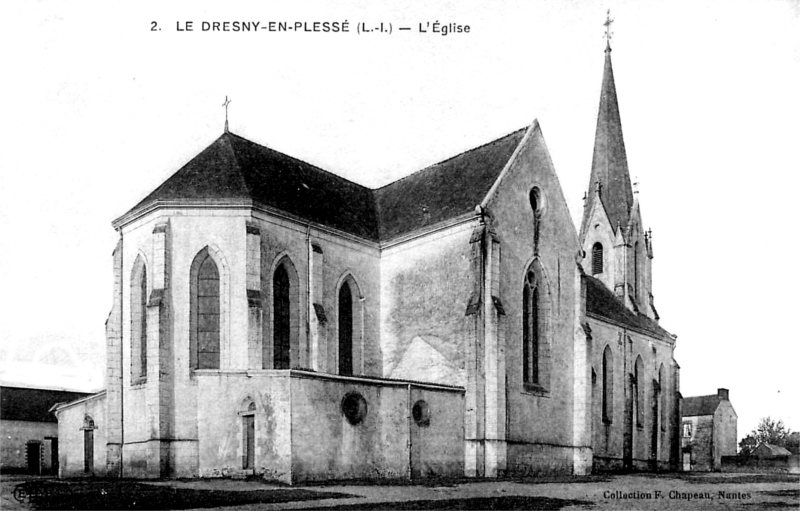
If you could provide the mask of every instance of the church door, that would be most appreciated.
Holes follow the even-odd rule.
[[[84,429],[84,473],[93,473],[94,442],[94,429]]]
[[[254,469],[254,454],[255,428],[254,415],[248,415],[243,417],[244,421],[244,446],[245,452],[243,457],[244,459],[243,469]]]

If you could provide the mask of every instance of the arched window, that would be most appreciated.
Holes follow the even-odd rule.
[[[353,303],[352,294],[348,283],[344,282],[339,291],[338,304],[338,364],[339,374],[344,375],[353,375]]]
[[[291,325],[291,286],[289,276],[283,264],[276,269],[273,278],[273,369],[290,369]]]
[[[276,259],[271,268],[271,296],[268,300],[270,304],[269,312],[272,314],[266,323],[270,331],[266,337],[272,342],[265,342],[262,354],[262,367],[266,369],[290,369],[302,363],[300,345],[300,283],[296,269],[288,255],[281,255]]]
[[[592,250],[592,275],[603,273],[604,268],[603,255],[603,248],[601,243],[598,242],[593,245]]]
[[[639,297],[639,244],[637,240],[634,244],[634,262],[633,266],[634,278],[634,299],[638,301]]]
[[[667,421],[668,423],[667,402],[667,393],[665,387],[666,383],[664,366],[662,363],[659,368],[658,377],[660,405],[660,414],[661,430],[666,432]]]
[[[549,346],[547,340],[547,325],[549,306],[548,293],[543,274],[536,260],[527,273],[522,292],[522,340],[523,384],[535,386],[544,391],[549,383]]]
[[[644,365],[641,356],[637,356],[634,369],[634,379],[635,383],[634,390],[634,394],[636,405],[636,424],[639,428],[644,426],[644,386],[645,382]]]
[[[613,415],[613,353],[608,345],[604,348],[602,364],[602,420],[606,423],[611,423]]]
[[[147,270],[142,257],[138,256],[134,263],[131,280],[131,384],[138,384],[145,380],[147,375]]]
[[[220,277],[217,265],[205,248],[195,258],[192,264],[191,299],[190,307],[191,311],[190,352],[192,369],[220,369]]]
[[[523,380],[527,383],[538,383],[539,377],[538,357],[539,347],[539,325],[538,310],[539,302],[538,289],[526,283],[523,290],[523,358],[524,362],[523,369]]]

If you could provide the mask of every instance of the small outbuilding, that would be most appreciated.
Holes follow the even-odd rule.
[[[36,474],[58,474],[58,425],[56,417],[50,410],[56,404],[82,398],[91,394],[59,389],[44,389],[7,385],[2,385],[0,389],[0,430],[2,430],[2,441],[0,449],[0,471],[7,473],[12,472]]]
[[[789,450],[783,447],[765,442],[761,442],[751,453],[751,456],[762,457],[770,457],[788,455],[792,454]]]

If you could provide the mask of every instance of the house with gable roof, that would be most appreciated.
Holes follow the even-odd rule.
[[[722,456],[737,455],[737,425],[738,417],[729,399],[729,393],[728,389],[719,388],[716,395],[697,396],[684,398],[682,408],[682,436],[681,440],[682,448],[683,470],[702,471],[720,470],[722,466]]]

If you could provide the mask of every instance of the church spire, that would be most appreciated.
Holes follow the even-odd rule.
[[[626,155],[612,67],[610,42],[611,38],[610,26],[613,21],[609,14],[605,23],[607,45],[605,51],[605,61],[603,74],[601,95],[597,122],[591,174],[588,193],[590,199],[597,195],[604,207],[614,230],[620,225],[627,227],[633,202],[633,196]],[[585,233],[591,208],[585,208],[581,231]]]

